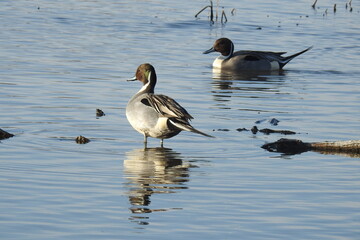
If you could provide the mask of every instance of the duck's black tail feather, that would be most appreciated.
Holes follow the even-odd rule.
[[[284,57],[279,61],[280,66],[280,70],[281,69],[288,63],[293,59],[298,56],[304,53],[313,48],[313,46],[310,47],[300,52],[294,54],[290,56]]]
[[[183,121],[178,121],[174,119],[169,119],[170,123],[172,124],[176,127],[182,130],[188,131],[203,135],[204,136],[214,138],[214,137],[208,134],[202,132],[198,130],[193,127],[188,123]]]

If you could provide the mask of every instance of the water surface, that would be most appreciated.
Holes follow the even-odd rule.
[[[140,239],[237,239],[310,239],[360,239],[360,159],[339,155],[328,155],[311,152],[290,156],[267,152],[260,148],[264,143],[275,141],[284,136],[277,134],[267,135],[235,130],[253,127],[295,131],[296,135],[290,137],[310,142],[360,139],[360,91],[359,74],[360,50],[359,3],[352,1],[353,12],[345,8],[345,3],[337,3],[337,13],[332,12],[334,1],[319,1],[315,10],[308,1],[287,2],[279,1],[220,1],[229,18],[226,24],[217,23],[210,25],[205,11],[196,20],[193,15],[209,2],[205,1],[64,1],[1,1],[1,14],[0,103],[2,112],[0,128],[17,135],[1,142],[0,167],[0,239]],[[140,87],[140,83],[124,81],[133,76],[138,64],[151,62],[157,70],[158,80],[156,91],[173,97],[196,118],[191,122],[195,127],[216,137],[212,139],[185,132],[165,142],[165,148],[160,148],[159,139],[149,139],[148,149],[143,149],[143,137],[131,128],[125,117],[125,108],[128,100]],[[313,45],[313,49],[289,63],[281,74],[272,74],[224,76],[213,72],[210,64],[217,55],[202,55],[220,37],[232,38],[237,49],[297,52]],[[80,135],[88,137],[92,142],[82,145],[76,144],[74,138]],[[106,115],[96,119],[95,108],[101,108]],[[280,121],[276,127],[268,123],[273,117]],[[235,8],[235,16],[230,13]]]

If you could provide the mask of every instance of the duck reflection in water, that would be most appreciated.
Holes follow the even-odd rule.
[[[274,79],[278,76],[282,77],[286,75],[284,70],[276,71],[260,71],[254,72],[250,71],[240,72],[232,72],[221,70],[222,69],[213,68],[212,71],[212,77],[214,81],[214,85],[216,88],[224,90],[231,89],[231,85],[233,84],[233,80],[254,81],[262,81],[266,82],[270,79]]]
[[[184,184],[189,181],[189,169],[190,165],[185,166],[181,158],[180,154],[168,148],[144,148],[140,149],[135,149],[126,153],[126,159],[124,162],[124,169],[125,175],[128,180],[127,184],[129,200],[131,205],[130,210],[133,214],[139,214],[166,211],[173,210],[182,208],[168,208],[152,209],[150,206],[151,202],[150,197],[154,194],[175,193],[180,190],[189,188]],[[138,216],[131,216],[130,220],[141,225],[147,225],[149,217],[136,215]]]
[[[279,71],[244,72],[229,72],[214,68],[213,71],[212,93],[214,100],[220,104],[219,108],[228,108],[222,105],[229,101],[232,96],[241,96],[241,94],[256,94],[261,92],[278,93],[280,88],[284,81],[285,72],[283,70]],[[257,94],[252,97],[258,97]]]

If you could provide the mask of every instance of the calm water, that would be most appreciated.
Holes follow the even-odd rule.
[[[345,2],[337,2],[337,13],[333,13],[333,1],[319,1],[316,11],[311,8],[312,1],[219,1],[227,13],[228,23],[209,25],[206,11],[196,20],[194,16],[208,1],[51,1],[0,1],[1,22],[0,27],[0,103],[1,109],[0,128],[17,135],[0,143],[0,239],[268,239],[360,239],[360,158],[337,155],[327,155],[311,152],[290,156],[266,152],[260,146],[285,136],[277,134],[267,135],[236,131],[237,128],[270,128],[298,132],[293,138],[310,141],[359,139],[360,133],[360,48],[359,1],[352,1],[353,12],[345,8]],[[185,132],[165,142],[165,149],[160,149],[158,139],[150,139],[149,149],[143,149],[143,137],[131,128],[125,117],[126,102],[140,87],[140,83],[124,81],[133,76],[138,64],[151,62],[157,70],[158,80],[157,92],[171,95],[194,116],[193,126],[217,137],[212,139]],[[283,74],[252,76],[223,76],[212,72],[211,64],[216,55],[202,55],[219,36],[233,39],[236,49],[246,49],[296,52],[313,45],[313,49],[289,63]],[[90,138],[91,142],[82,146],[73,140],[80,135]],[[95,108],[101,108],[107,115],[96,119]],[[267,121],[274,118],[281,121],[274,127]],[[234,17],[229,11],[236,9]]]

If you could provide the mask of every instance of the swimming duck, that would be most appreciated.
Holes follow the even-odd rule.
[[[154,89],[156,84],[157,78],[155,70],[153,66],[147,63],[140,65],[137,69],[134,78],[127,80],[132,81],[138,80],[144,84],[139,91],[131,98],[126,107],[126,116],[132,127],[140,133],[144,135],[144,142],[146,146],[148,136],[149,137],[157,138],[161,139],[161,147],[163,144],[163,140],[174,136],[178,134],[183,130],[192,132],[209,137],[211,136],[200,131],[191,126],[189,122],[193,117],[179,104],[173,99],[165,95],[155,94]]]
[[[251,51],[247,50],[234,52],[234,44],[230,39],[226,38],[220,38],[215,41],[213,47],[202,53],[207,54],[213,52],[220,52],[221,56],[217,57],[213,63],[213,67],[226,71],[269,71],[280,70],[289,62],[294,58],[304,53],[312,48],[312,46],[300,52],[294,54],[290,56],[285,57],[281,56],[287,52],[275,52],[255,51]]]

